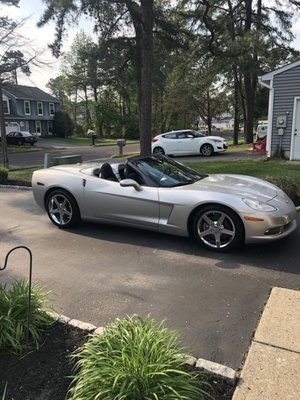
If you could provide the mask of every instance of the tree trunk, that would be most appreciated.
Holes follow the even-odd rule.
[[[239,126],[240,122],[240,110],[239,103],[240,95],[239,97],[240,89],[240,84],[238,79],[237,66],[233,65],[234,87],[234,126],[233,139],[233,143],[234,145],[238,145]]]
[[[141,67],[139,98],[139,123],[140,145],[140,151],[143,156],[147,155],[151,153],[151,140],[152,110],[152,75],[153,41],[153,0],[141,0],[141,34],[142,32],[141,41],[141,62],[140,69]]]
[[[253,55],[249,54],[246,59],[246,69],[244,72],[244,88],[245,88],[246,118],[244,122],[244,126],[245,132],[244,131],[245,139],[246,143],[253,143],[253,126],[254,104],[254,99],[255,91],[253,91],[255,86],[251,70],[255,70],[255,67],[253,67],[254,60]],[[252,25],[252,0],[245,0],[245,9],[246,13],[245,22],[245,33],[250,32]]]
[[[1,141],[2,152],[3,162],[3,166],[8,169],[9,168],[9,164],[7,146],[6,133],[4,116],[3,103],[2,84],[2,80],[0,76],[0,121]]]

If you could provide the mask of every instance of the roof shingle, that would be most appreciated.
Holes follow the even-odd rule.
[[[21,99],[32,100],[49,101],[54,102],[58,102],[60,101],[51,95],[38,88],[34,87],[20,85],[4,84],[3,85],[3,90],[6,91],[15,97]]]

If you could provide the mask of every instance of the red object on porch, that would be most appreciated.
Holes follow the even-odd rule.
[[[255,152],[266,153],[266,138],[263,139],[258,141],[254,143],[253,144],[252,150]]]

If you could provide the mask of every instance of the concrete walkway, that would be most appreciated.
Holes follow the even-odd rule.
[[[300,291],[286,289],[275,287],[272,291],[260,321],[243,367],[240,377],[239,384],[233,396],[233,400],[300,400]]]

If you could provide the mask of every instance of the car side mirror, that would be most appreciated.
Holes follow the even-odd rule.
[[[142,188],[135,180],[131,179],[124,179],[119,182],[120,184],[120,186],[125,187],[135,187],[133,188],[137,191],[142,191]]]

